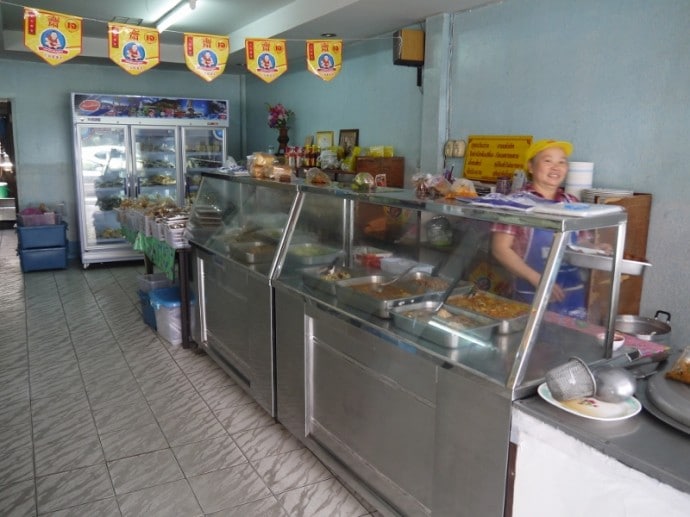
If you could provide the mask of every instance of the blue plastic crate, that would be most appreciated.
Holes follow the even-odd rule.
[[[67,226],[65,222],[60,224],[35,226],[17,226],[18,240],[18,245],[21,250],[34,249],[40,249],[56,247],[65,247],[67,242],[66,232]]]
[[[154,330],[158,330],[157,329],[155,314],[155,310],[151,304],[150,300],[149,293],[138,289],[138,294],[140,299],[143,319],[146,324]]]
[[[38,249],[20,249],[19,253],[22,272],[27,272],[40,270],[61,269],[67,268],[68,258],[67,246]]]

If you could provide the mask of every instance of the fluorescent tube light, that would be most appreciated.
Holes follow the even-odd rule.
[[[164,15],[156,22],[156,29],[160,32],[162,32],[179,21],[193,10],[196,6],[196,0],[183,0]]]

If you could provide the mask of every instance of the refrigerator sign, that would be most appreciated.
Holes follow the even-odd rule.
[[[228,100],[160,97],[124,95],[74,93],[72,97],[72,109],[74,119],[79,122],[98,121],[109,123],[146,123],[145,120],[156,119],[156,124],[176,125],[228,127]]]
[[[160,50],[159,33],[154,29],[136,26],[108,23],[108,37],[109,56],[112,61],[132,75],[138,75],[156,66],[160,60]]]
[[[24,45],[54,67],[81,54],[82,50],[82,18],[58,13],[30,8],[24,8]]]

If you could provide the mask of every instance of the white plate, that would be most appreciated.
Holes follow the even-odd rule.
[[[639,401],[635,398],[631,397],[620,403],[609,403],[590,397],[568,401],[560,402],[554,399],[546,383],[542,383],[538,389],[539,395],[547,402],[565,411],[575,415],[589,419],[604,421],[614,421],[627,419],[639,413],[642,407]]]

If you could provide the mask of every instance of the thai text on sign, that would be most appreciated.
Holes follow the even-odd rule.
[[[339,74],[342,66],[342,40],[307,40],[306,45],[306,51],[307,69],[312,73],[324,80],[329,81]]]
[[[287,71],[287,53],[285,40],[275,39],[245,39],[245,50],[246,64],[248,71],[264,80],[265,82],[270,83]]]
[[[524,135],[515,136],[509,135],[470,135],[468,139],[464,160],[463,176],[468,179],[491,182],[502,176],[513,176],[516,169],[524,169],[524,159],[526,152],[532,141],[532,136]]]
[[[130,74],[138,75],[156,66],[160,60],[160,49],[159,34],[157,30],[144,27],[119,24],[108,23],[108,46],[110,59]]]
[[[194,73],[209,82],[215,79],[223,73],[226,65],[230,47],[229,38],[221,36],[208,35],[204,34],[184,33],[184,56],[187,67]]]
[[[82,18],[70,15],[24,7],[24,45],[51,65],[58,65],[79,55],[82,51]]]

